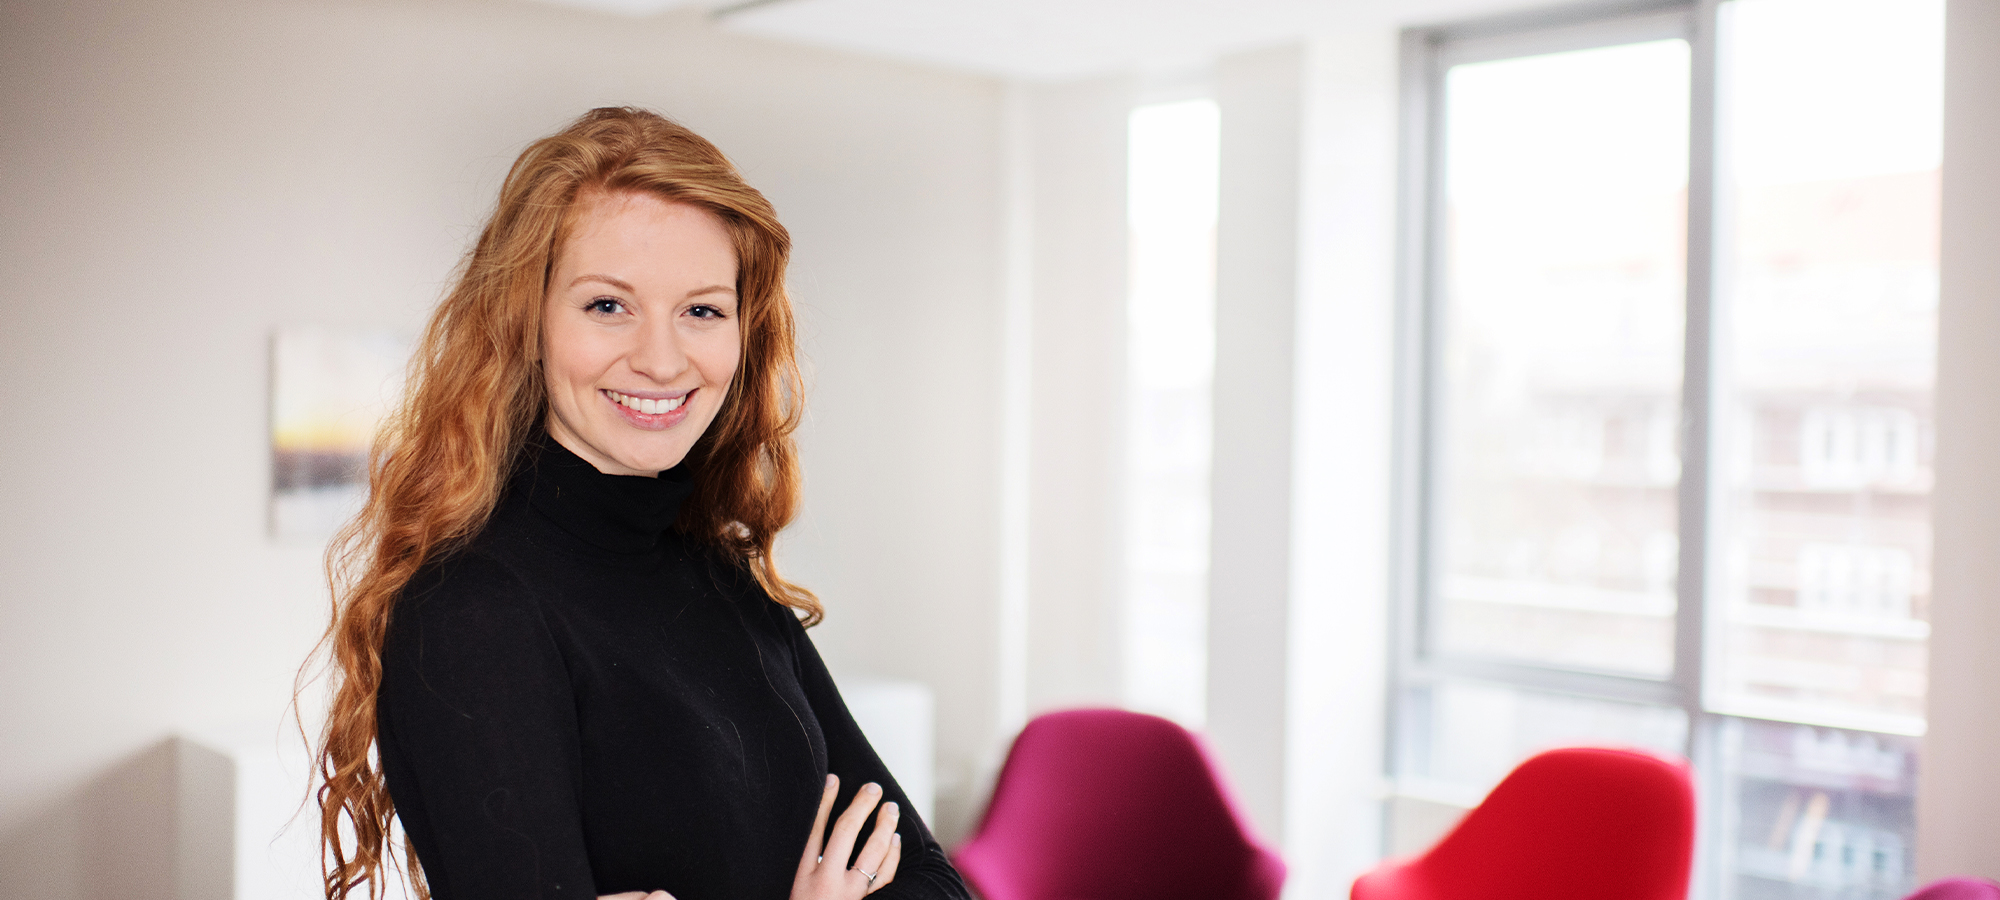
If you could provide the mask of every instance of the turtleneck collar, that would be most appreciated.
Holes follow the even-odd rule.
[[[677,466],[655,478],[604,474],[555,440],[539,426],[529,438],[514,478],[515,490],[524,491],[531,506],[563,530],[592,545],[621,554],[645,553],[656,547],[662,534],[672,526],[683,502],[695,488],[686,466]]]

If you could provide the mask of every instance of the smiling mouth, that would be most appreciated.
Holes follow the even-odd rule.
[[[692,395],[692,391],[677,397],[654,399],[637,397],[606,389],[602,392],[614,402],[631,410],[646,415],[661,415],[678,409]]]

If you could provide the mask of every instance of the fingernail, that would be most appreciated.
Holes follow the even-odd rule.
[[[881,792],[880,786],[871,782],[864,786],[863,790],[872,794]]]
[[[831,788],[837,784],[837,776],[831,773],[830,772],[826,779],[826,787]]]
[[[900,833],[892,833],[891,840],[892,846],[898,846],[902,843]]]
[[[883,804],[883,809],[887,812],[893,814],[897,812],[897,804],[892,801]]]

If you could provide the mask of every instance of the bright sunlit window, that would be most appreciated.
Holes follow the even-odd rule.
[[[1124,693],[1127,705],[1199,727],[1205,716],[1206,655],[1210,517],[1211,401],[1214,361],[1215,250],[1218,188],[1219,113],[1213,100],[1193,100],[1142,106],[1132,112],[1129,124],[1128,238],[1129,248],[1127,447]]]

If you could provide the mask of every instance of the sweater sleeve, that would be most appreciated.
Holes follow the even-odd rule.
[[[871,895],[871,900],[970,900],[970,893],[955,868],[874,750],[846,707],[831,676],[807,634],[792,615],[781,607],[779,612],[790,624],[802,688],[822,731],[827,749],[829,770],[840,778],[841,786],[833,815],[845,811],[861,785],[872,781],[884,788],[884,798],[898,803],[900,815],[897,831],[902,837],[902,857],[892,883]],[[863,839],[871,832],[864,830]]]
[[[514,576],[495,562],[477,556],[457,559],[412,583],[395,610],[383,653],[383,680],[377,695],[378,739],[384,773],[401,822],[417,852],[432,895],[439,900],[548,900],[595,897],[579,806],[581,762],[576,713],[567,669],[536,603]]]

